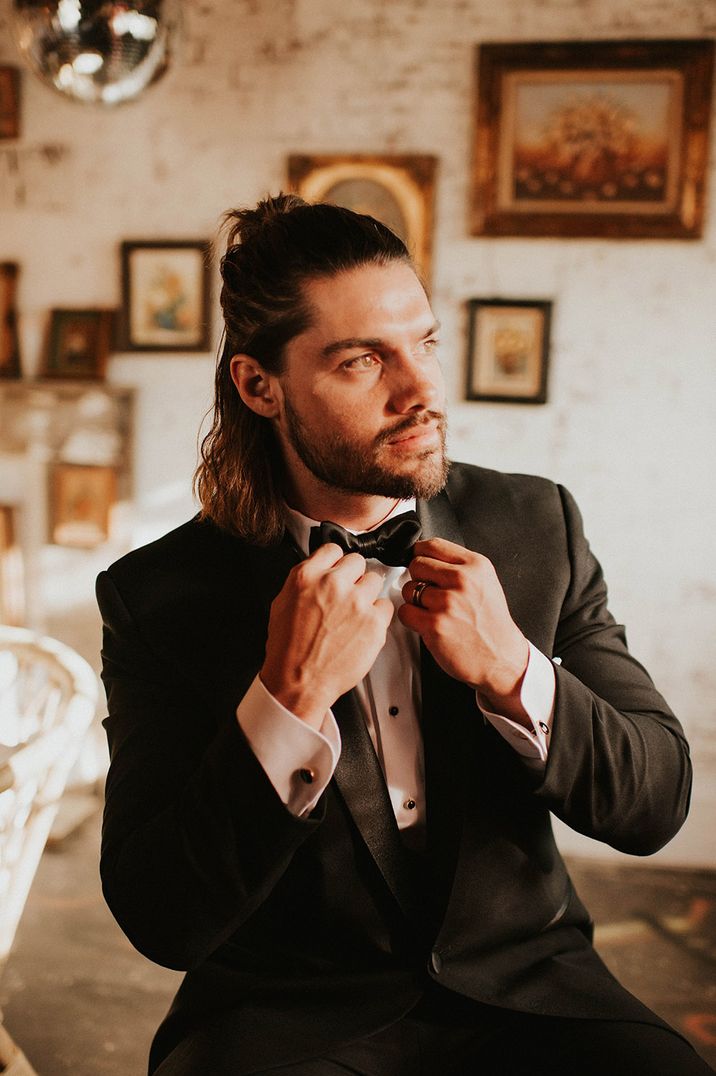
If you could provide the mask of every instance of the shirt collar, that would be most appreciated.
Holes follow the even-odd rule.
[[[285,504],[286,526],[298,546],[307,557],[309,553],[309,535],[312,528],[319,526],[321,521],[312,519]],[[383,522],[410,511],[415,510],[416,504],[415,497],[404,500],[399,500],[391,512],[379,522]],[[356,531],[349,528],[345,528],[353,533],[366,533]]]

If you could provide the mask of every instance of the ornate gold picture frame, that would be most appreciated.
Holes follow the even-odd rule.
[[[393,155],[296,155],[288,158],[288,176],[291,189],[309,202],[327,201],[374,217],[392,229],[406,243],[425,283],[430,282],[437,158],[430,155],[405,154]]]
[[[713,40],[672,40],[485,45],[476,49],[477,97],[471,218],[473,234],[504,236],[567,236],[625,238],[697,238],[702,234],[714,57]]]
[[[88,549],[98,546],[109,538],[111,510],[117,499],[117,477],[115,467],[59,463],[53,467],[51,494],[51,526],[50,541],[58,545]]]

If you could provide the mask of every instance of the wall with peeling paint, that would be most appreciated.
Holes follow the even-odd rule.
[[[210,236],[227,206],[248,203],[285,183],[286,155],[291,152],[429,152],[439,156],[434,259],[434,304],[444,324],[453,457],[506,469],[542,473],[568,484],[581,504],[591,540],[606,569],[615,614],[630,627],[630,642],[688,726],[698,767],[693,819],[662,858],[716,864],[712,813],[715,802],[716,591],[712,536],[716,519],[713,430],[716,426],[716,196],[713,166],[706,231],[701,241],[629,241],[482,239],[470,237],[467,224],[473,95],[473,47],[481,41],[715,36],[716,11],[711,0],[390,0],[356,0],[345,6],[326,0],[198,0],[187,5],[182,55],[173,72],[138,101],[109,112],[73,104],[25,76],[21,140],[0,144],[0,259],[21,262],[20,305],[24,368],[31,374],[37,364],[48,309],[58,306],[113,306],[119,302],[119,243],[124,239]],[[192,513],[189,480],[195,461],[196,430],[210,398],[212,356],[115,356],[110,360],[110,380],[137,388],[135,543],[151,537]],[[549,402],[541,408],[464,402],[466,299],[482,296],[551,298],[555,301]],[[47,551],[48,621],[89,651],[96,641],[84,585],[115,549],[68,561],[64,552]],[[10,0],[0,0],[0,62],[18,62],[9,34]],[[589,852],[586,842],[569,838],[567,845]]]

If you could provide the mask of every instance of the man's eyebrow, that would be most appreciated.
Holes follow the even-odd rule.
[[[380,350],[386,346],[386,342],[380,338],[372,338],[353,337],[335,341],[330,343],[323,348],[321,352],[322,357],[328,358],[345,350],[361,349],[370,350]],[[436,320],[421,336],[423,339],[432,335],[440,329],[440,322]]]
[[[358,349],[381,349],[384,345],[384,341],[379,338],[363,338],[355,337],[336,341],[325,346],[322,350],[321,355],[327,358],[335,354],[345,350]]]

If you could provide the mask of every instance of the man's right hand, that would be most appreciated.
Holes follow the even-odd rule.
[[[271,608],[265,660],[259,676],[265,687],[285,708],[315,728],[320,728],[326,712],[337,698],[355,686],[368,673],[384,643],[394,609],[391,601],[378,597],[384,583],[376,572],[365,572],[366,560],[356,552],[345,556],[338,545],[329,542],[292,570]]]

